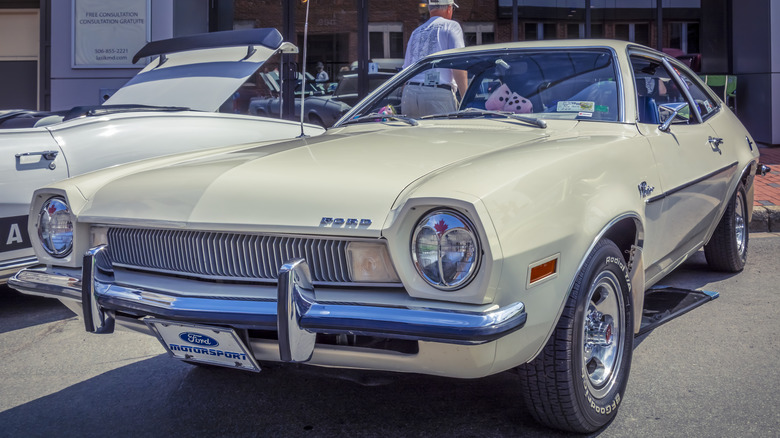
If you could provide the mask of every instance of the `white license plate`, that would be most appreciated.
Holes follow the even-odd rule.
[[[148,318],[143,321],[154,331],[160,341],[172,356],[179,359],[195,362],[259,372],[260,368],[244,344],[232,329],[169,321]]]

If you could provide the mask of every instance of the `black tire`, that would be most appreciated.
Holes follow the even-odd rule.
[[[711,238],[704,248],[705,257],[709,266],[715,270],[727,272],[738,272],[742,271],[746,263],[749,237],[747,203],[746,193],[743,184],[740,183],[734,193],[725,212]]]
[[[618,247],[611,240],[601,240],[595,247],[578,274],[572,290],[555,330],[544,349],[533,361],[518,368],[525,406],[535,419],[546,426],[571,432],[588,433],[599,430],[613,420],[625,392],[632,358],[634,333],[628,267]]]

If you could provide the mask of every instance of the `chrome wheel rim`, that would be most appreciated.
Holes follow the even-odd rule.
[[[618,379],[622,362],[624,339],[626,335],[624,328],[625,317],[622,292],[618,278],[610,271],[604,271],[594,280],[588,292],[587,306],[582,327],[582,373],[587,389],[593,397],[600,399],[607,395]]]
[[[746,240],[747,234],[746,234],[745,211],[744,201],[739,191],[735,197],[735,234],[737,246],[737,250],[740,257],[744,257],[746,246]]]

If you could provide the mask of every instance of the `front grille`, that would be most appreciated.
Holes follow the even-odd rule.
[[[215,280],[234,280],[275,282],[280,268],[286,262],[296,258],[303,258],[310,265],[313,282],[338,284],[351,283],[346,256],[347,241],[332,239],[194,231],[119,228],[109,228],[108,233],[108,244],[109,256],[114,266],[168,273]]]

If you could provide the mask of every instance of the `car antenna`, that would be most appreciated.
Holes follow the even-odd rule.
[[[309,7],[310,3],[309,0],[302,0],[302,2],[306,4],[306,9],[304,30],[303,51],[303,56],[301,76],[302,76],[301,83],[300,123],[301,131],[299,138],[306,137],[304,130],[304,116],[305,112],[304,110],[306,94],[306,68],[307,46],[308,23],[309,15]]]

